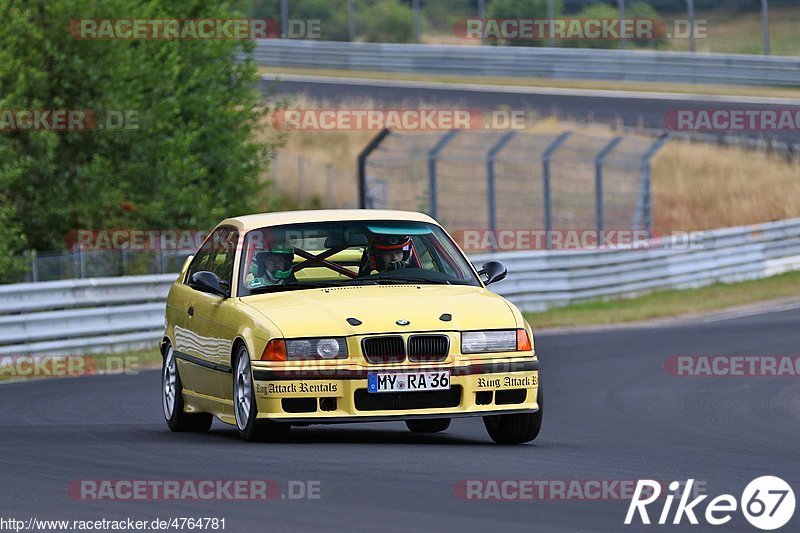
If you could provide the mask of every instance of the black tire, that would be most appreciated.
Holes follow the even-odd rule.
[[[411,432],[418,433],[436,433],[444,431],[449,428],[451,422],[451,418],[443,418],[439,419],[417,419],[404,421]]]
[[[241,345],[237,350],[233,363],[233,398],[236,421],[240,436],[245,442],[260,442],[265,441],[278,442],[285,439],[291,428],[289,424],[266,421],[257,419],[258,411],[252,378],[252,372],[249,362],[249,354],[245,346]],[[247,420],[244,425],[240,415],[238,395],[241,387],[241,382],[237,381],[240,376],[239,362],[246,358],[242,371],[248,373],[250,386],[246,393],[249,397],[249,406]]]
[[[520,444],[532,441],[536,439],[540,432],[542,424],[543,412],[543,392],[540,384],[538,391],[537,402],[540,408],[534,413],[530,413],[486,416],[483,418],[486,429],[491,439],[498,444]]]
[[[162,409],[169,428],[174,432],[194,432],[201,433],[206,432],[210,429],[213,419],[212,415],[208,413],[185,413],[185,404],[182,392],[182,384],[177,364],[171,344],[167,343],[163,349],[162,376]],[[170,395],[167,390],[172,390],[172,403],[168,401]],[[167,387],[169,380],[174,380],[174,386]]]

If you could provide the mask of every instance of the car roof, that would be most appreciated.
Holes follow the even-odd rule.
[[[326,210],[314,210],[288,211],[247,215],[228,218],[222,221],[219,226],[225,225],[237,227],[241,232],[264,227],[307,222],[357,221],[382,220],[427,222],[439,225],[434,220],[426,214],[418,212],[395,210],[361,209],[330,209]]]

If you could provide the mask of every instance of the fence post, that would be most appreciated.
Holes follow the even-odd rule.
[[[493,236],[492,243],[496,240],[496,208],[495,177],[494,164],[497,155],[508,143],[516,135],[516,131],[509,131],[502,136],[489,150],[487,154],[487,191],[488,213],[488,220],[489,230]]]
[[[461,130],[454,129],[449,131],[442,136],[428,153],[429,194],[430,217],[437,218],[438,213],[437,189],[437,182],[436,165],[439,154],[444,148]]]
[[[687,0],[687,13],[689,21],[690,27],[690,37],[689,46],[691,52],[696,52],[695,31],[695,19],[694,4],[694,0]]]
[[[33,282],[38,282],[38,270],[37,251],[34,249],[31,250],[32,269],[31,273]]]
[[[619,13],[620,40],[620,49],[626,49],[627,45],[624,32],[622,28],[626,27],[624,21],[625,18],[625,0],[617,0]]]
[[[547,0],[548,35],[547,42],[549,47],[555,47],[554,18],[554,0]]]
[[[762,10],[762,27],[764,43],[764,55],[771,55],[770,46],[769,23],[769,15],[768,0],[761,0]]]
[[[359,202],[359,208],[363,209],[367,208],[366,189],[366,162],[368,157],[383,141],[387,136],[391,133],[389,129],[384,129],[376,135],[358,156],[358,172]]]
[[[80,274],[80,279],[85,279],[85,260],[83,248],[81,244],[78,248],[78,255]]]
[[[413,22],[413,38],[415,43],[420,43],[420,0],[412,0]]]
[[[616,147],[622,141],[622,136],[617,136],[608,143],[598,154],[595,159],[595,182],[596,224],[597,230],[600,236],[600,245],[604,244],[604,238],[602,234],[604,227],[603,183],[603,163],[605,159]]]
[[[553,155],[558,148],[572,135],[571,131],[561,133],[544,151],[542,157],[543,179],[543,188],[545,219],[546,243],[546,249],[551,249],[552,213],[551,187],[550,164]]]
[[[333,204],[333,166],[330,164],[326,164],[326,207],[331,208]]]
[[[348,23],[349,41],[353,43],[356,39],[356,33],[355,10],[355,0],[348,0]]]
[[[280,37],[284,39],[288,38],[288,0],[280,0],[281,24],[281,35]]]
[[[305,178],[305,161],[302,155],[298,157],[298,189],[298,198],[301,204],[301,206],[305,199],[305,188],[304,184]]]
[[[651,181],[651,160],[656,154],[669,140],[669,135],[665,134],[655,140],[642,157],[642,163],[641,190],[634,221],[634,229],[638,229],[643,224],[646,231],[652,232],[652,214]]]

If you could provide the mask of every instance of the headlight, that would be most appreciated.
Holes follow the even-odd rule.
[[[331,359],[343,359],[348,357],[346,339],[342,337],[335,338],[318,338],[306,339],[286,340],[286,346],[287,360]]]
[[[463,354],[493,352],[501,352],[516,351],[517,347],[517,337],[516,330],[496,330],[492,331],[482,331],[462,332],[462,345],[461,350]]]

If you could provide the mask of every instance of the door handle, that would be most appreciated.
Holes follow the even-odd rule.
[[[194,306],[190,306],[187,311],[187,312],[190,317],[193,316],[194,312]]]

